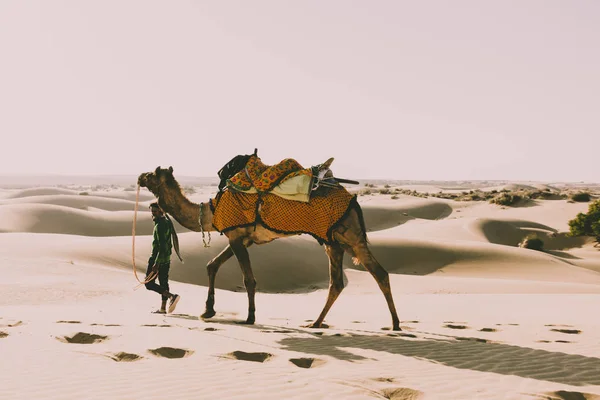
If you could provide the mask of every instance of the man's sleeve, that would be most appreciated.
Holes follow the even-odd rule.
[[[157,253],[156,259],[158,259],[161,254],[165,254],[168,252],[167,245],[167,239],[169,234],[170,234],[167,223],[163,222],[157,224],[157,230],[159,242],[158,251],[158,255]]]

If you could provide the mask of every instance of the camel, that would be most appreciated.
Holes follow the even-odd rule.
[[[323,245],[329,260],[330,280],[327,300],[318,318],[307,327],[314,328],[321,328],[328,312],[344,288],[342,264],[345,251],[354,258],[355,263],[360,262],[370,273],[378,284],[386,300],[392,319],[393,330],[400,331],[399,321],[393,299],[388,272],[377,261],[368,247],[362,216],[353,209],[337,224],[332,233],[333,243]],[[217,273],[222,264],[235,255],[240,265],[248,298],[248,315],[243,324],[255,324],[255,293],[256,285],[247,248],[253,244],[264,244],[280,238],[293,236],[297,234],[285,234],[274,232],[257,222],[255,226],[235,228],[224,233],[230,243],[213,259],[206,265],[209,281],[208,294],[205,311],[200,318],[207,319],[213,317],[216,313],[214,309],[215,297],[215,281]],[[148,189],[156,196],[160,207],[180,224],[191,231],[206,232],[216,231],[212,224],[213,214],[208,203],[193,203],[183,194],[179,184],[174,178],[172,166],[163,170],[159,165],[154,171],[140,174],[138,178],[138,184]]]

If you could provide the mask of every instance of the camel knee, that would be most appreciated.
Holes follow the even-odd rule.
[[[256,280],[253,278],[247,278],[249,279],[244,279],[244,284],[247,290],[254,290],[256,286]]]
[[[382,282],[388,282],[389,284],[389,274],[383,267],[379,266],[374,272],[375,276]]]
[[[210,275],[216,274],[220,266],[220,264],[215,261],[217,260],[212,260],[207,264],[206,269],[207,267],[207,273]]]
[[[345,287],[343,280],[343,279],[339,280],[335,280],[330,282],[330,287],[335,289],[338,293],[342,292],[342,291]]]

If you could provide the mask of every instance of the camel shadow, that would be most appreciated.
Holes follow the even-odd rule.
[[[413,330],[406,336],[416,334],[417,339],[405,339],[402,332],[363,334],[351,329],[319,328],[299,327],[264,324],[244,325],[241,319],[233,319],[227,316],[205,319],[184,314],[175,314],[170,317],[202,321],[209,324],[235,326],[256,330],[266,333],[286,334],[276,342],[284,350],[331,357],[342,361],[355,362],[370,359],[354,353],[348,349],[372,350],[409,357],[455,368],[483,372],[492,372],[498,374],[552,382],[574,386],[600,385],[600,358],[524,347],[492,342],[476,338],[431,333],[435,336],[443,336],[448,339],[427,337],[430,333]]]
[[[600,358],[556,352],[497,343],[483,342],[456,337],[463,340],[410,340],[399,337],[353,334],[349,336],[332,336],[328,335],[308,337],[285,337],[278,342],[284,350],[330,356],[339,360],[354,362],[367,359],[346,349],[355,349],[372,350],[411,357],[455,368],[483,372],[491,372],[503,375],[510,375],[576,386],[593,385],[600,385]]]

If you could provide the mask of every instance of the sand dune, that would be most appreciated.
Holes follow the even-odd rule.
[[[89,236],[131,236],[134,211],[113,211],[109,212],[95,211],[84,211],[76,208],[47,204],[11,204],[0,206],[0,232],[20,232],[65,234]],[[138,220],[136,231],[140,234],[152,234],[153,226],[150,213],[146,211],[138,213]]]
[[[126,200],[117,198],[82,195],[68,195],[40,195],[24,197],[20,197],[4,200],[0,200],[0,205],[9,204],[42,204],[57,205],[85,210],[94,209],[98,209],[108,211],[133,211],[135,206],[135,201]],[[148,202],[140,202],[139,208],[147,211]]]
[[[382,201],[366,201],[361,205],[363,212],[366,227],[369,232],[383,230],[393,227],[415,218],[430,220],[435,220],[442,219],[448,216],[452,213],[452,208],[447,202],[430,199],[419,199],[408,196],[403,196],[404,201],[400,202],[391,200],[382,204]]]
[[[45,196],[70,195],[74,196],[83,195],[87,195],[97,197],[115,198],[125,200],[135,201],[136,195],[135,191],[104,191],[82,190],[52,187],[37,187],[33,188],[16,190],[5,190],[3,197],[7,199],[16,199],[32,197]],[[148,201],[154,199],[153,195],[147,191],[142,191],[139,196],[140,201]]]
[[[18,198],[28,197],[33,196],[58,195],[77,195],[79,192],[75,190],[71,189],[52,187],[36,187],[26,189],[5,191],[5,198],[11,199]]]
[[[0,386],[0,398],[88,399],[122,399],[143,397],[271,399],[385,398],[402,399],[466,399],[593,398],[600,393],[600,349],[596,314],[600,298],[600,253],[588,238],[567,238],[568,220],[589,206],[560,200],[536,200],[527,207],[511,208],[482,203],[383,195],[360,196],[373,254],[387,270],[404,332],[389,332],[390,316],[379,288],[369,273],[345,256],[345,288],[325,320],[330,328],[315,330],[303,327],[318,315],[325,303],[329,281],[328,260],[323,247],[309,236],[299,236],[249,248],[257,289],[257,322],[253,327],[235,324],[246,316],[248,304],[239,264],[234,257],[222,265],[216,280],[216,316],[211,320],[201,321],[208,284],[206,264],[227,245],[226,237],[213,232],[210,248],[203,247],[200,233],[188,231],[176,223],[184,264],[172,255],[171,288],[183,296],[175,314],[161,316],[149,313],[159,304],[159,296],[138,286],[132,270],[132,227],[135,192],[121,190],[80,192],[48,187],[0,192],[0,340],[5,362],[0,363],[0,376],[7,377]],[[135,263],[142,278],[151,248],[152,221],[146,207],[154,196],[142,190],[135,241]],[[518,243],[532,233],[543,239],[545,252],[518,248]],[[204,201],[214,195],[215,187],[197,187],[192,201]],[[69,376],[77,376],[70,385],[56,384]]]

